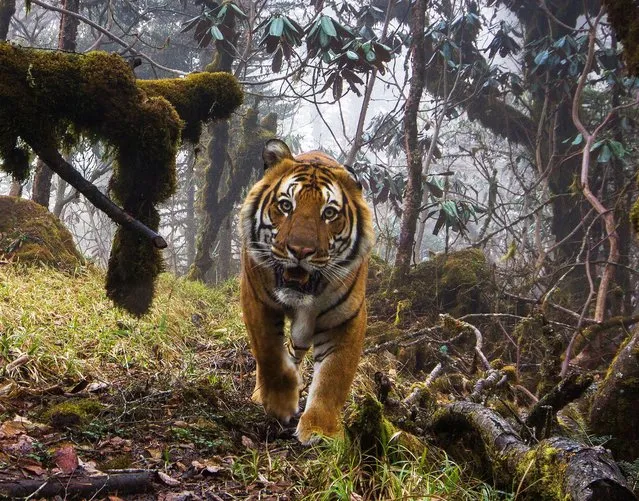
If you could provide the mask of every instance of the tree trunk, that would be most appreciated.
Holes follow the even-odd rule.
[[[186,262],[187,270],[193,264],[195,257],[196,225],[195,210],[195,163],[198,158],[194,155],[190,155],[187,162],[186,179],[185,227]]]
[[[196,251],[194,261],[189,272],[189,279],[206,281],[206,276],[213,264],[211,253],[214,244],[221,224],[221,220],[219,212],[219,189],[228,153],[229,129],[228,121],[215,122],[210,126],[211,138],[208,147],[209,165],[206,171],[203,192],[203,209],[200,224],[200,230],[196,245]]]
[[[53,172],[46,164],[39,159],[35,171],[32,192],[32,200],[38,203],[48,209],[51,190],[51,183]],[[65,51],[72,52],[76,51],[76,45],[79,20],[75,17],[62,12],[61,16],[58,41],[58,48]],[[62,8],[71,12],[79,13],[79,0],[62,0]]]
[[[592,404],[590,415],[590,429],[597,435],[612,435],[612,440],[606,442],[606,446],[612,450],[617,458],[631,461],[639,457],[639,414],[636,409],[639,401],[639,329],[635,328],[627,343],[621,347],[615,359],[608,370],[606,377],[599,387]]]
[[[414,4],[411,11],[412,59],[412,73],[409,93],[406,101],[404,117],[405,151],[407,159],[408,171],[407,185],[405,190],[398,248],[395,261],[395,268],[393,282],[398,283],[408,275],[412,258],[416,227],[422,196],[422,147],[418,139],[418,133],[417,122],[419,107],[425,84],[425,63],[424,40],[426,0],[417,0]]]
[[[15,12],[15,0],[0,0],[0,40],[7,40],[8,33],[11,21],[12,18]]]
[[[50,197],[53,172],[40,158],[38,158],[35,170],[32,192],[32,200],[37,203],[48,209]]]
[[[21,197],[22,195],[23,187],[22,183],[14,179],[13,178],[10,188],[9,192],[9,196],[17,197]]]
[[[231,232],[231,215],[227,215],[222,224],[219,232],[218,245],[218,253],[216,263],[216,280],[218,283],[226,280],[231,276],[231,272],[230,268],[231,264],[232,237]]]

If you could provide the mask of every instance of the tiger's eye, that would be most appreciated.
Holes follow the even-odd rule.
[[[278,202],[278,206],[280,210],[284,213],[288,213],[292,210],[293,206],[291,202],[287,199],[283,199]]]
[[[327,220],[331,220],[337,216],[338,212],[336,208],[332,207],[328,207],[324,210],[323,214],[323,218]]]

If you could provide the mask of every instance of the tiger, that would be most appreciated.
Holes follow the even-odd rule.
[[[321,151],[311,151],[294,157],[286,143],[278,139],[270,139],[263,147],[264,175],[250,190],[240,210],[241,256],[240,301],[251,350],[256,361],[256,383],[251,399],[264,407],[265,411],[286,424],[297,414],[302,383],[299,366],[312,345],[313,374],[304,410],[299,418],[295,434],[300,443],[307,444],[321,436],[334,437],[342,432],[341,413],[350,391],[362,351],[367,317],[365,294],[369,255],[374,242],[371,214],[363,196],[362,187],[352,170]],[[290,318],[290,337],[285,339],[285,318]]]

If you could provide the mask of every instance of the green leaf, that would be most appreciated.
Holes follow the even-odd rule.
[[[610,140],[608,144],[609,144],[613,154],[616,158],[621,159],[623,158],[626,152],[625,148],[621,142],[614,140]]]
[[[328,16],[322,16],[320,21],[323,32],[328,36],[333,38],[337,37],[337,33],[332,19]]]
[[[537,66],[540,66],[546,63],[548,59],[550,54],[549,54],[548,50],[544,50],[536,55],[534,61]]]
[[[352,60],[356,61],[359,60],[359,57],[357,53],[353,51],[349,50],[346,53],[347,57]]]
[[[248,17],[240,7],[233,3],[229,3],[230,6],[240,18],[246,19]]]
[[[375,51],[371,48],[370,50],[366,52],[366,59],[368,62],[372,62],[376,60],[376,55]]]
[[[322,48],[326,48],[330,43],[328,36],[325,32],[326,31],[321,30],[319,33],[319,41],[320,45]]]
[[[214,39],[219,41],[224,40],[224,36],[217,26],[213,25],[211,28],[210,32]]]
[[[217,19],[222,20],[223,20],[226,15],[228,8],[228,4],[225,4],[219,9],[216,15]]]
[[[602,147],[597,159],[598,164],[599,163],[605,163],[609,161],[612,157],[612,151],[608,144],[604,144]]]
[[[583,135],[580,133],[579,133],[572,142],[571,145],[576,146],[582,143],[583,141]]]
[[[429,190],[432,195],[438,198],[442,197],[444,193],[442,187],[438,186],[436,182],[426,181],[425,183]]]
[[[277,17],[272,20],[272,21],[269,28],[269,34],[272,36],[276,37],[280,37],[282,34],[284,27],[284,21],[281,17]]]

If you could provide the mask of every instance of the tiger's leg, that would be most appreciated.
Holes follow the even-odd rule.
[[[288,354],[284,341],[284,314],[269,307],[254,297],[250,288],[243,277],[241,298],[244,320],[250,339],[251,350],[256,360],[256,385],[252,396],[252,400],[263,405],[267,413],[272,414],[283,422],[287,422],[298,412],[299,392],[300,380],[297,368]]]
[[[333,329],[315,334],[313,351],[314,359],[314,371],[313,378],[309,391],[306,408],[299,421],[296,433],[301,443],[309,443],[314,433],[330,436],[339,434],[342,408],[348,397],[352,382],[356,373],[363,343],[366,324],[366,307],[362,305],[357,316],[345,323]]]

